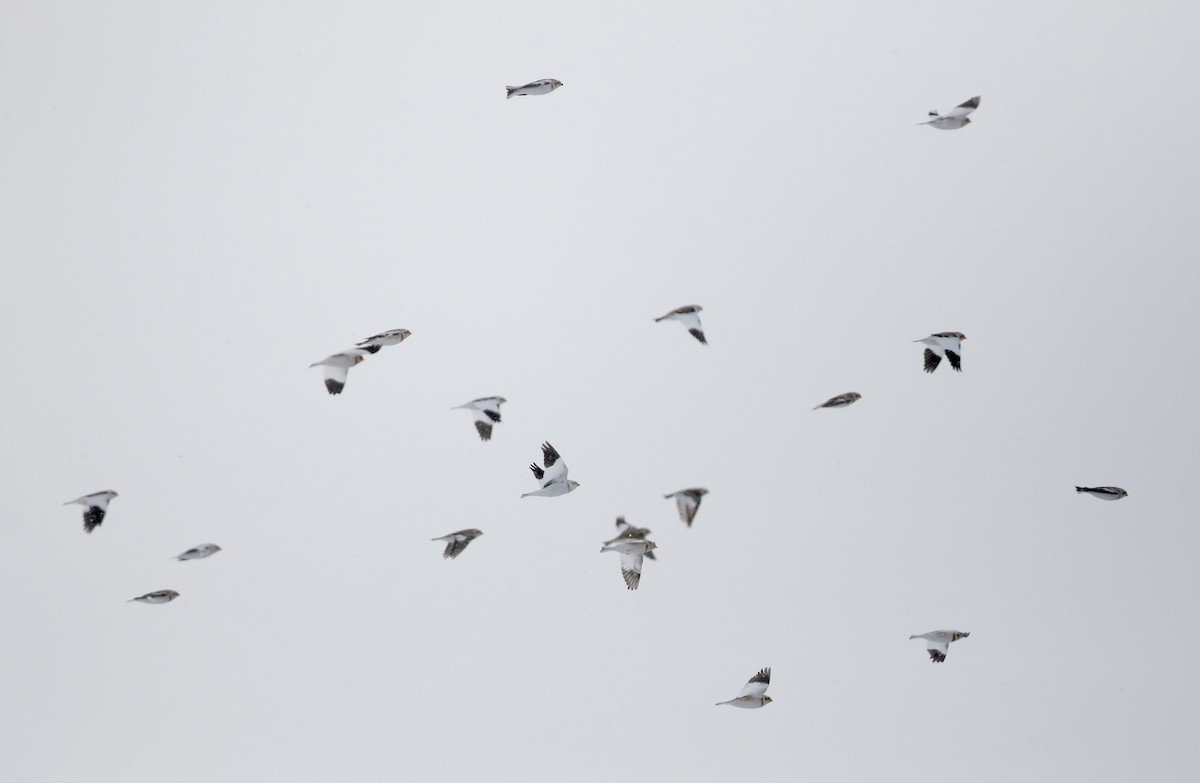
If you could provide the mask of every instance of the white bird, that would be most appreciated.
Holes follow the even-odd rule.
[[[813,410],[824,408],[839,408],[846,407],[854,403],[860,399],[862,395],[856,392],[849,392],[831,398],[823,403],[813,408]]]
[[[492,435],[493,425],[501,421],[500,405],[508,401],[503,397],[495,396],[477,399],[451,409],[468,409],[472,411],[475,419],[475,426],[482,441],[489,441]]]
[[[703,496],[709,493],[706,488],[691,488],[664,495],[665,499],[675,498],[678,512],[682,521],[690,527],[701,504]]]
[[[356,346],[371,354],[377,353],[383,347],[400,343],[412,334],[408,329],[393,329],[367,338],[357,343]]]
[[[347,381],[348,369],[362,362],[366,357],[368,352],[363,349],[351,349],[331,355],[320,361],[310,365],[310,367],[323,366],[326,387],[330,395],[340,395]]]
[[[651,532],[649,528],[636,527],[628,524],[623,516],[616,519],[616,526],[619,531],[618,535],[608,541],[604,542],[605,546],[609,545],[622,540],[635,539],[647,539]],[[656,557],[652,550],[645,553],[645,557],[655,561]]]
[[[90,533],[104,521],[110,499],[118,497],[118,493],[111,490],[106,490],[83,496],[74,500],[65,503],[63,505],[80,504],[86,507],[83,513],[83,528],[86,533]]]
[[[944,130],[959,129],[972,122],[968,117],[980,104],[980,96],[975,96],[961,104],[943,116],[936,111],[930,111],[928,115],[934,118],[918,125],[930,125],[935,128]]]
[[[618,552],[620,556],[621,572],[628,590],[637,590],[640,582],[644,556],[648,555],[656,548],[656,544],[652,541],[637,539],[619,539],[602,546],[601,553],[613,551]]]
[[[519,86],[506,86],[507,93],[506,98],[510,98],[516,96],[539,95],[548,94],[558,88],[564,86],[562,82],[556,79],[540,79],[533,82]]]
[[[1129,495],[1123,488],[1109,486],[1097,487],[1085,487],[1075,486],[1077,493],[1087,493],[1094,497],[1104,500],[1112,501],[1121,499]]]
[[[522,494],[521,497],[534,496],[554,497],[568,493],[576,489],[580,484],[573,480],[567,480],[568,468],[556,450],[546,441],[542,446],[544,471],[535,464],[530,464],[530,469],[541,484],[541,488],[536,491]]]
[[[970,636],[969,632],[961,632],[954,630],[941,630],[910,636],[910,640],[918,638],[927,640],[927,650],[932,662],[939,663],[945,660],[950,643]]]
[[[925,344],[927,347],[924,352],[924,370],[928,373],[934,372],[945,355],[954,371],[961,372],[961,342],[967,338],[962,332],[944,332],[932,334],[928,337],[913,341]]]
[[[719,703],[715,706],[729,705],[741,708],[753,709],[760,708],[773,701],[771,697],[765,695],[770,683],[771,671],[770,666],[762,669],[748,681],[737,698]]]
[[[196,546],[178,555],[175,559],[182,561],[206,558],[220,551],[221,547],[215,544],[208,543]]]
[[[675,320],[682,324],[699,342],[706,345],[707,343],[698,314],[703,308],[698,305],[686,305],[677,308],[660,317],[654,319],[656,323],[665,320]]]
[[[179,592],[172,590],[161,590],[151,592],[132,599],[126,602],[140,602],[150,604],[162,604],[167,603],[179,597]]]
[[[444,559],[453,559],[463,552],[470,542],[484,533],[477,529],[464,529],[438,538],[430,539],[436,541],[446,541],[447,544],[443,554]]]

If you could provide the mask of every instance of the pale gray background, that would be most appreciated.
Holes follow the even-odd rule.
[[[776,3],[6,2],[0,6],[0,208],[5,276],[0,305],[8,361],[0,435],[5,513],[0,538],[4,631],[0,752],[10,780],[575,780],[1067,781],[1192,780],[1198,761],[1196,343],[1197,22],[1195,3]],[[635,594],[623,589],[616,556],[596,554],[618,513],[652,529],[662,551]],[[310,363],[377,331],[404,326],[414,337],[353,370],[344,396],[329,398]],[[556,444],[583,487],[566,498],[520,500],[543,438]],[[917,338],[940,329],[965,331],[964,373],[923,374]],[[774,666],[773,705],[755,713],[716,707],[761,666]],[[460,402],[495,393],[511,400],[492,443],[480,443]],[[955,133],[915,127],[929,108],[947,109],[980,93],[973,125]],[[121,492],[102,528],[85,537],[74,497],[108,487]],[[971,631],[938,667],[909,635],[940,627]],[[661,494],[695,484],[712,489],[692,530]],[[710,347],[652,316],[700,302]],[[434,537],[465,526],[487,531],[458,561],[444,561]],[[567,84],[551,96],[504,101],[502,86],[545,76]],[[1124,485],[1132,496],[1111,505],[1074,494],[1074,483]],[[206,540],[226,548],[208,561],[177,563],[170,556]],[[865,395],[852,409],[811,412],[810,406],[849,389]],[[162,587],[183,593],[167,607],[124,603]]]

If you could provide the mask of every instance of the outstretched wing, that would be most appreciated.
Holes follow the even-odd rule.
[[[754,699],[758,699],[765,695],[770,683],[770,679],[771,671],[770,666],[762,669],[753,677],[748,682],[743,688],[738,698],[749,696]]]
[[[948,651],[949,641],[944,639],[937,640],[933,639],[927,639],[927,650],[932,662],[939,663],[944,661]]]
[[[546,479],[545,484],[552,483],[566,479],[569,470],[559,454],[549,442],[545,442],[542,446],[543,456],[543,463],[546,469]]]
[[[946,113],[942,118],[963,118],[967,116],[977,109],[980,104],[980,96],[975,96]]]
[[[940,355],[929,348],[926,348],[924,352],[924,368],[925,372],[930,373],[934,372],[940,363],[942,359]]]
[[[634,590],[638,589],[642,569],[643,559],[643,555],[638,553],[629,553],[621,551],[620,556],[621,571],[628,590]]]
[[[677,508],[681,519],[690,527],[692,524],[701,502],[701,498],[684,492],[681,492],[676,495]]]

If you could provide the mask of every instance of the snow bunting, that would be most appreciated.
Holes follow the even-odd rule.
[[[765,695],[770,683],[771,669],[767,667],[762,669],[747,682],[737,698],[719,703],[715,706],[729,705],[741,708],[753,709],[760,708],[774,701],[769,697]]]
[[[199,545],[188,550],[182,553],[174,558],[181,561],[206,558],[220,551],[221,547],[215,544],[208,543]]]
[[[658,322],[669,319],[678,321],[702,344],[707,344],[698,313],[702,311],[702,307],[698,305],[686,305],[677,308],[654,320]]]
[[[476,399],[452,409],[468,409],[472,411],[475,419],[475,426],[482,441],[490,441],[492,433],[493,425],[501,421],[500,405],[507,402],[505,398],[499,396]]]
[[[935,372],[942,359],[944,353],[954,371],[961,372],[961,341],[965,340],[966,336],[960,332],[943,332],[933,334],[928,337],[913,341],[928,345],[924,352],[924,368],[927,373]]]
[[[446,541],[447,544],[443,554],[443,559],[453,559],[463,552],[470,542],[484,533],[477,529],[464,529],[438,538],[430,539],[436,541]]]
[[[824,408],[839,408],[846,407],[854,403],[860,399],[862,395],[856,392],[850,392],[833,397],[821,404],[813,408],[813,410]]]
[[[507,93],[506,98],[510,98],[516,96],[539,95],[548,94],[558,88],[563,86],[563,83],[556,79],[540,79],[530,83],[520,86],[506,86]]]
[[[110,490],[105,490],[80,497],[72,501],[68,501],[63,505],[80,504],[86,507],[83,513],[83,528],[86,533],[90,533],[103,522],[109,502],[114,498],[118,497],[118,493]]]
[[[971,122],[967,115],[971,114],[980,104],[980,96],[975,96],[961,104],[943,116],[936,111],[930,111],[928,115],[934,118],[918,125],[930,125],[935,128],[944,130],[961,128]]]
[[[1117,500],[1125,497],[1129,494],[1122,488],[1109,486],[1097,487],[1085,487],[1075,486],[1077,493],[1087,493],[1097,498],[1110,501]]]
[[[411,335],[410,331],[406,329],[396,329],[383,332],[365,339],[355,344],[357,347],[371,354],[377,353],[382,347],[401,343],[405,339]]]
[[[541,488],[536,491],[522,494],[521,497],[534,496],[554,497],[568,493],[576,489],[579,485],[577,481],[567,479],[568,469],[558,452],[547,442],[542,445],[544,470],[535,464],[530,464],[530,469],[541,484]]]
[[[162,604],[167,603],[179,597],[179,592],[172,590],[161,590],[151,592],[132,599],[126,602],[139,602],[151,604]]]
[[[618,535],[608,541],[604,542],[604,547],[622,540],[635,539],[645,539],[650,535],[651,530],[647,528],[636,527],[628,524],[624,517],[618,517],[616,521],[616,526],[619,531]],[[656,559],[655,554],[651,551],[647,551],[644,556],[652,560]]]
[[[621,572],[628,590],[637,590],[639,585],[643,562],[643,557],[651,553],[656,547],[655,542],[639,539],[619,539],[602,546],[601,553],[613,551],[618,552],[620,556]]]
[[[950,643],[969,636],[969,632],[961,632],[953,630],[942,630],[909,636],[910,640],[918,638],[927,640],[927,650],[932,662],[939,663],[945,660]]]
[[[704,495],[708,494],[708,490],[703,488],[691,488],[664,495],[665,499],[675,498],[681,520],[690,527],[699,508]]]
[[[331,395],[341,394],[347,381],[348,369],[356,365],[365,359],[368,352],[362,349],[351,349],[330,356],[318,362],[311,364],[309,367],[324,366],[324,375],[326,388]]]

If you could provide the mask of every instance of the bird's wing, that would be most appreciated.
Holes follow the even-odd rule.
[[[346,384],[348,375],[348,367],[344,365],[328,365],[323,365],[325,382],[327,389],[330,394],[340,394]]]
[[[924,352],[924,368],[925,372],[930,373],[934,372],[940,363],[942,359],[941,355],[935,352],[931,348],[926,348]]]
[[[497,423],[501,421],[500,403],[498,399],[494,398],[485,398],[474,401],[475,407],[479,414],[485,416],[491,421]]]
[[[545,442],[542,447],[543,453],[543,463],[546,469],[546,477],[544,486],[566,480],[568,472],[568,468],[559,454],[549,442]]]
[[[677,508],[681,519],[690,527],[693,521],[700,504],[700,498],[688,494],[684,492],[676,493]]]
[[[633,553],[620,551],[620,559],[622,575],[626,584],[628,590],[634,590],[638,589],[642,569],[643,559],[643,555],[639,553]]]
[[[937,346],[945,350],[952,350],[961,353],[961,340],[957,335],[950,333],[939,333],[931,336],[936,340]]]
[[[959,353],[950,349],[946,349],[945,352],[947,358],[951,366],[954,371],[961,372],[961,359]]]
[[[457,534],[452,534],[449,539],[443,555],[444,559],[448,558],[451,559],[456,558],[467,546],[471,540],[469,537]]]
[[[973,112],[980,105],[980,96],[976,96],[959,105],[945,114],[942,118],[964,118]]]
[[[694,312],[687,312],[685,313],[678,313],[675,317],[694,337],[702,343],[706,344],[706,340],[698,313]]]
[[[482,417],[477,414],[474,424],[482,441],[490,441],[493,427],[492,422],[485,417]]]
[[[765,695],[770,682],[770,668],[768,667],[759,671],[755,676],[750,679],[739,694],[739,698],[748,696],[754,699],[758,699]]]
[[[943,638],[927,639],[927,650],[933,662],[943,662],[948,652],[949,641]]]
[[[530,468],[534,475],[537,480],[540,481],[544,478],[544,471],[534,463],[530,463]]]
[[[89,505],[85,510],[83,514],[83,525],[85,533],[90,533],[101,524],[106,514],[107,500],[103,506],[97,505]]]

